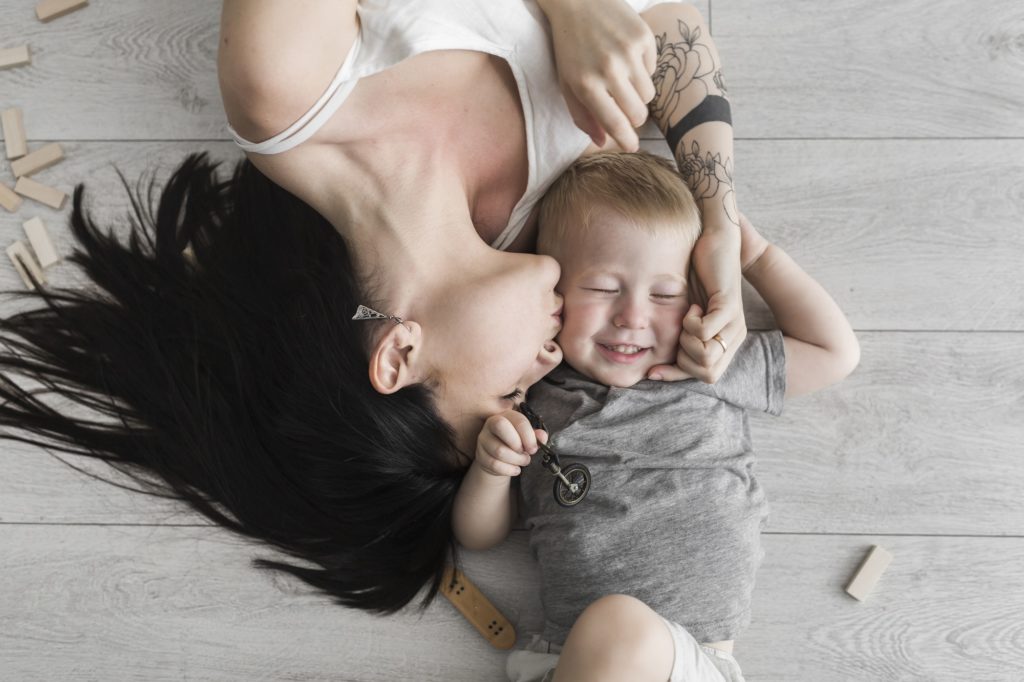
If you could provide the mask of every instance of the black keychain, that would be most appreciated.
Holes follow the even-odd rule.
[[[562,468],[557,453],[546,445],[538,442],[538,447],[543,453],[541,465],[557,478],[554,482],[554,496],[557,503],[562,506],[569,507],[576,505],[584,499],[588,493],[591,485],[591,475],[588,468],[584,464],[574,463]],[[543,420],[524,402],[520,402],[516,407],[529,421],[534,429],[540,429],[546,431]]]

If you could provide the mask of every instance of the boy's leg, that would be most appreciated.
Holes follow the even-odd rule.
[[[579,616],[566,641],[552,682],[668,682],[674,661],[674,645],[672,637],[660,616],[641,601],[625,595],[611,595],[594,602]]]

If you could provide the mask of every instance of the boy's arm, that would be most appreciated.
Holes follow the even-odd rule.
[[[458,542],[467,549],[474,550],[488,549],[500,543],[508,536],[517,513],[517,502],[510,485],[511,477],[494,475],[486,472],[474,461],[464,478],[455,498],[453,509],[453,531]]]
[[[464,477],[453,504],[452,526],[455,537],[466,549],[483,550],[495,546],[507,537],[517,514],[517,497],[511,486],[512,477],[520,475],[523,468],[531,463],[531,455],[538,451],[538,442],[547,442],[547,433],[533,429],[528,419],[517,410],[508,410],[487,419],[479,435],[473,463]]]
[[[783,334],[786,357],[786,398],[813,392],[838,382],[850,374],[859,362],[860,348],[856,336],[842,311],[820,284],[811,277],[781,248],[764,240],[741,214],[741,232],[743,236],[743,274],[769,306]],[[760,255],[752,259],[752,253]]]

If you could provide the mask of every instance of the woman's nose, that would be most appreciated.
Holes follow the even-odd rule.
[[[560,278],[561,270],[559,263],[554,257],[542,255],[543,263],[542,267],[543,271],[543,281],[549,284],[552,290],[557,285]]]

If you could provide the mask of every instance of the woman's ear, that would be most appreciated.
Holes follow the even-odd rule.
[[[405,387],[423,381],[423,343],[421,326],[413,321],[406,320],[401,324],[392,324],[383,337],[379,339],[371,353],[369,364],[369,378],[374,389],[385,395],[391,394]]]

